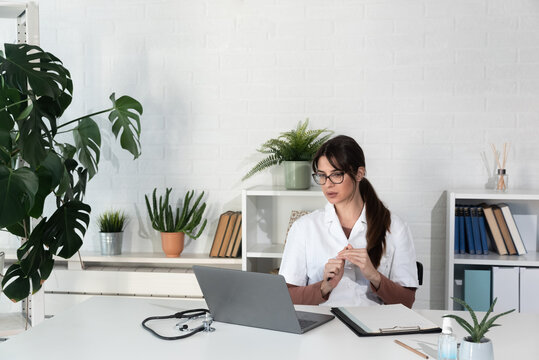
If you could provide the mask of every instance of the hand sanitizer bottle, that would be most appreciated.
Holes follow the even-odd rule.
[[[457,360],[457,341],[455,336],[452,331],[451,318],[443,318],[442,332],[439,337],[438,342],[438,360]]]

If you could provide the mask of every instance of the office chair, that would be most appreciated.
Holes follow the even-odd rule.
[[[416,261],[418,277],[418,281],[419,285],[422,285],[423,281],[423,266],[421,262]]]

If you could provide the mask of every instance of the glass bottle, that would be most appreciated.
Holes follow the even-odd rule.
[[[457,340],[455,336],[452,331],[451,318],[443,318],[442,332],[439,336],[438,343],[438,360],[457,360]]]
[[[501,169],[497,169],[496,182],[496,187],[495,189],[499,191],[507,191],[508,187],[508,177],[505,169],[499,168]]]

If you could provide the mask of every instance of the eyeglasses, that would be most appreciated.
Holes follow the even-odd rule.
[[[317,185],[324,185],[328,179],[334,184],[340,184],[343,182],[345,173],[343,172],[335,172],[329,175],[330,176],[320,173],[316,173],[312,174],[313,179]]]

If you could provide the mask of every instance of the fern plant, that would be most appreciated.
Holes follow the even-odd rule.
[[[115,210],[112,210],[103,212],[98,218],[98,225],[100,229],[100,232],[112,233],[116,232],[120,232],[124,231],[128,218],[123,211]]]
[[[460,299],[456,298],[451,298],[456,302],[464,307],[470,313],[473,323],[473,325],[468,322],[461,317],[454,315],[445,315],[442,317],[447,317],[455,319],[459,325],[463,327],[470,335],[471,342],[479,343],[481,340],[491,327],[500,326],[500,324],[495,324],[494,321],[501,317],[516,310],[514,309],[510,310],[496,315],[489,319],[488,318],[492,312],[496,303],[497,299],[496,297],[491,305],[489,309],[483,318],[481,322],[478,322],[476,315],[472,308],[464,301]]]
[[[177,207],[174,212],[172,207],[169,203],[170,194],[172,189],[167,187],[164,199],[161,195],[158,202],[156,194],[157,189],[153,190],[151,205],[147,195],[145,195],[146,205],[151,222],[154,229],[161,232],[182,232],[193,239],[197,239],[202,233],[208,221],[204,219],[197,233],[194,229],[200,225],[206,207],[206,203],[201,203],[204,192],[200,194],[192,206],[189,206],[194,195],[194,190],[187,192],[181,209]]]
[[[277,138],[271,139],[265,142],[257,151],[264,154],[270,155],[257,163],[241,180],[245,180],[257,173],[272,166],[277,165],[284,161],[311,161],[318,150],[332,135],[333,131],[322,129],[313,130],[307,129],[309,120],[307,118],[303,123],[299,122],[296,129],[283,133]]]

